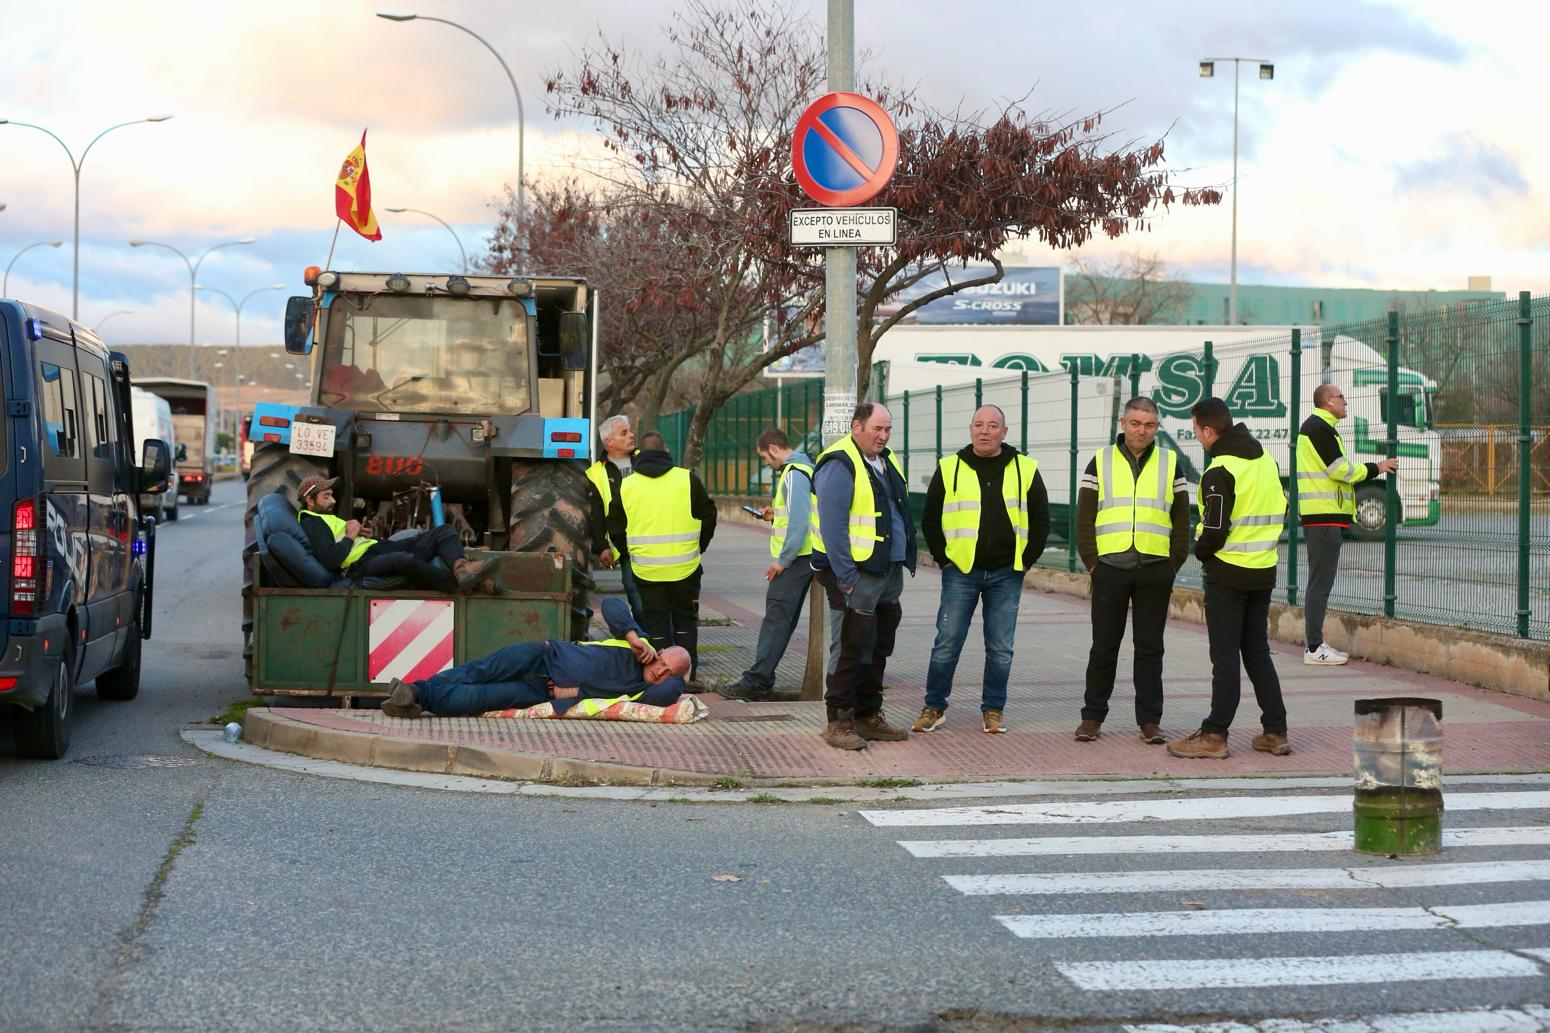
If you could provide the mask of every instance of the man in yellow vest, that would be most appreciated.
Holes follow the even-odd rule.
[[[797,625],[813,579],[810,557],[812,552],[811,509],[813,463],[802,451],[793,448],[786,434],[778,428],[768,428],[756,441],[756,453],[774,471],[772,506],[764,508],[763,517],[774,525],[769,548],[773,560],[763,575],[768,583],[765,613],[761,624],[754,663],[737,683],[721,691],[723,695],[752,702],[769,701],[773,696],[775,672]]]
[[[629,564],[620,557],[623,550],[612,545],[608,537],[607,518],[616,499],[621,481],[632,472],[633,459],[636,454],[635,435],[628,416],[621,414],[606,418],[599,426],[599,435],[605,454],[587,469],[586,474],[592,488],[592,523],[591,534],[594,552],[604,567],[619,566],[624,592],[633,612],[641,614],[642,606],[635,580]]]
[[[812,566],[829,599],[831,636],[838,648],[832,650],[826,690],[827,724],[821,736],[832,747],[850,750],[865,749],[869,741],[896,741],[909,738],[906,730],[889,725],[883,715],[882,679],[902,615],[903,570],[916,570],[916,533],[902,469],[887,445],[892,429],[891,416],[884,406],[866,401],[855,408],[850,432],[822,452],[815,467],[813,512],[816,528]]]
[[[1176,453],[1155,443],[1160,417],[1152,399],[1138,396],[1128,401],[1121,418],[1121,434],[1087,464],[1078,493],[1076,527],[1077,553],[1091,577],[1092,644],[1087,665],[1084,704],[1074,738],[1081,743],[1096,740],[1108,711],[1127,620],[1133,612],[1133,673],[1135,718],[1142,742],[1161,745],[1165,740],[1162,734],[1164,637],[1174,576],[1188,557],[1190,520],[1187,484]]]
[[[922,711],[912,730],[924,734],[943,724],[956,669],[976,606],[981,603],[985,654],[981,693],[981,723],[984,733],[1005,732],[1004,714],[1017,620],[1026,572],[1043,552],[1050,526],[1047,492],[1036,461],[1006,443],[1007,423],[1000,407],[989,403],[977,409],[970,420],[970,444],[940,461],[929,485],[921,522],[922,536],[941,573],[941,590],[935,642],[931,652]]]
[[[412,537],[394,541],[379,541],[363,536],[361,522],[334,516],[336,501],[333,488],[338,479],[314,475],[302,480],[297,493],[303,510],[297,516],[310,544],[313,555],[325,569],[351,577],[405,577],[413,586],[446,593],[469,591],[491,577],[499,565],[499,557],[492,555],[477,561],[466,557],[455,528],[444,524]],[[442,567],[433,563],[440,558]],[[486,587],[493,591],[493,581]]]
[[[1335,425],[1346,416],[1347,402],[1340,386],[1325,382],[1314,389],[1312,412],[1299,429],[1296,466],[1300,522],[1306,546],[1309,571],[1304,607],[1306,640],[1305,665],[1340,665],[1348,662],[1348,655],[1323,641],[1323,626],[1330,593],[1336,574],[1343,537],[1355,514],[1355,485],[1383,474],[1394,474],[1398,460],[1388,457],[1374,464],[1350,461]]]
[[[1287,716],[1268,640],[1269,607],[1277,575],[1277,543],[1284,528],[1286,504],[1278,466],[1243,423],[1233,424],[1227,404],[1214,396],[1197,403],[1191,410],[1195,434],[1209,460],[1200,488],[1200,532],[1195,551],[1203,566],[1206,620],[1213,673],[1211,711],[1197,732],[1166,747],[1171,755],[1193,759],[1225,759],[1228,755],[1228,731],[1241,698],[1241,666],[1248,672],[1261,712],[1262,733],[1252,740],[1253,749],[1275,755],[1288,755]]]
[[[653,645],[661,651],[674,644],[686,649],[691,659],[691,684],[697,678],[697,635],[702,553],[708,548],[716,527],[717,511],[698,475],[674,464],[661,434],[651,430],[642,435],[631,475],[620,482],[618,495],[608,517],[609,537],[616,546],[623,544],[623,559],[630,563],[642,601],[638,617]]]

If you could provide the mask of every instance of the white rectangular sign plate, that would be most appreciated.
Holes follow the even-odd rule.
[[[793,247],[891,246],[897,242],[897,208],[817,208],[791,210],[789,214],[790,238]]]

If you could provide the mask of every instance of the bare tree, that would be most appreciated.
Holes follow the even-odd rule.
[[[1137,252],[1124,254],[1110,259],[1097,259],[1078,254],[1071,256],[1076,275],[1068,279],[1066,289],[1066,310],[1079,325],[1140,325],[1183,321],[1194,290],[1158,255]]]

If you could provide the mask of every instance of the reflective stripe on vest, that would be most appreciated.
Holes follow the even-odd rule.
[[[605,465],[609,461],[605,459],[596,462],[586,470],[586,476],[597,490],[602,500],[603,510],[605,518],[610,514],[612,503],[612,488]]]
[[[572,706],[580,708],[580,712],[590,717],[595,716],[614,704],[623,701],[634,701],[644,694],[644,690],[632,695],[622,695],[606,699],[594,698],[583,698]],[[576,645],[600,647],[631,648],[627,641],[619,639],[580,642]]]
[[[788,462],[778,472],[775,479],[775,490],[772,504],[773,516],[773,534],[770,541],[771,558],[778,558],[784,547],[790,515],[789,501],[786,490],[789,471],[796,470],[806,475],[809,484],[807,504],[811,507],[811,484],[814,467],[806,463]],[[810,519],[808,527],[808,534],[797,556],[810,555],[813,550],[813,525]]]
[[[298,513],[298,523],[305,514],[321,519],[329,529],[336,543],[347,537],[347,522],[337,516],[304,510]],[[369,548],[377,543],[374,539],[358,537],[341,565],[341,569],[347,568],[357,561]]]
[[[1300,517],[1336,515],[1352,518],[1355,513],[1355,483],[1366,479],[1366,466],[1347,458],[1343,442],[1335,427],[1337,421],[1334,415],[1316,407],[1313,412],[1331,426],[1339,454],[1333,463],[1325,464],[1312,439],[1306,435],[1300,435],[1297,450],[1297,485]]]
[[[955,454],[938,461],[944,488],[942,523],[947,558],[961,571],[968,572],[973,568],[982,515],[982,503],[978,473]],[[1013,569],[1021,572],[1024,568],[1023,558],[1030,537],[1026,495],[1037,468],[1037,460],[1018,453],[1005,467],[1002,486],[1002,498],[1016,541]]]
[[[620,497],[626,513],[627,543],[633,574],[638,578],[653,582],[679,581],[689,576],[701,565],[699,548],[701,521],[692,515],[691,480],[688,469],[676,467],[659,477],[640,475],[625,478],[620,485]]]
[[[1137,478],[1133,473],[1130,461],[1120,451],[1123,446],[1115,444],[1097,453],[1098,489],[1099,497],[1095,523],[1096,548],[1100,555],[1124,553],[1133,547],[1143,555],[1165,557],[1170,554],[1172,489],[1176,476],[1177,454],[1171,450],[1156,445]]]
[[[1247,568],[1273,568],[1277,562],[1277,543],[1284,527],[1286,504],[1277,462],[1267,454],[1251,460],[1233,456],[1216,457],[1206,469],[1224,467],[1235,479],[1235,499],[1226,542],[1216,555],[1221,561]],[[1205,498],[1202,491],[1201,511],[1204,516]]]
[[[853,491],[849,511],[849,540],[852,559],[859,564],[870,557],[877,541],[884,540],[877,530],[877,520],[881,516],[866,469],[867,464],[851,435],[847,434],[821,452],[817,463],[822,464],[826,456],[838,453],[849,458],[853,471]],[[820,529],[816,491],[810,506],[811,535],[815,552],[826,552]],[[890,451],[885,452],[888,460],[903,481],[904,475],[896,456]]]

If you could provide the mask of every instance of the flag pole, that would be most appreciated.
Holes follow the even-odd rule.
[[[342,219],[336,219],[336,226],[327,256],[323,265],[324,270],[331,268],[331,261],[342,223]]]

